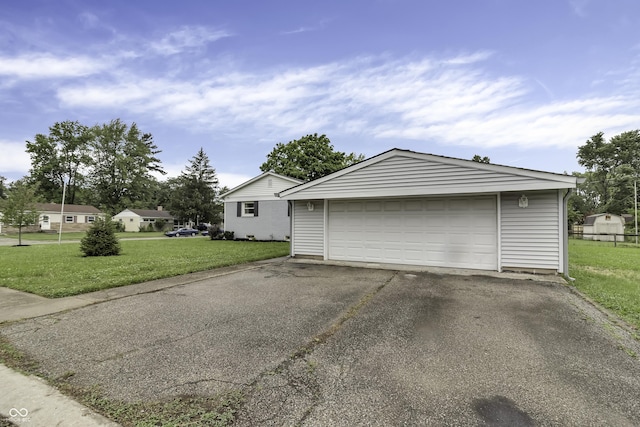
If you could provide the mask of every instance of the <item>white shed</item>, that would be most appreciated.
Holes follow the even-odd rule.
[[[502,270],[554,273],[568,273],[566,202],[570,189],[577,187],[576,177],[565,175],[476,162],[404,150],[393,149],[332,174],[281,192],[280,197],[291,201],[293,208],[291,254],[295,257],[312,257],[329,260],[417,265],[504,271]]]
[[[625,219],[621,216],[613,214],[603,213],[601,214],[591,215],[586,217],[583,227],[583,239],[587,240],[610,241],[618,240],[620,241],[625,238],[622,236],[614,236],[624,234],[624,229]]]

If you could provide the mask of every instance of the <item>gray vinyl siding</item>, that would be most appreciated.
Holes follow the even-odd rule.
[[[267,175],[246,186],[234,191],[227,197],[225,197],[225,201],[265,200],[274,200],[278,199],[275,194],[297,185],[297,183],[292,181],[275,176]]]
[[[412,196],[485,193],[507,191],[515,191],[558,188],[558,182],[551,179],[547,180],[522,173],[511,173],[504,171],[506,168],[487,169],[486,165],[479,165],[477,169],[470,161],[465,164],[451,164],[416,158],[409,156],[398,155],[354,171],[305,189],[287,198],[301,199],[322,198],[356,198],[390,196]]]
[[[257,240],[284,240],[290,236],[290,218],[288,215],[288,201],[278,200],[276,201],[259,201],[259,205],[258,216],[246,217],[237,217],[237,202],[225,202],[225,231],[233,231],[236,238],[245,238],[252,234]]]
[[[309,211],[307,204],[308,201],[295,201],[294,206],[293,237],[293,255],[305,255],[320,256],[324,257],[324,205],[322,200],[312,200],[314,207],[314,211]]]
[[[502,268],[530,269],[561,270],[560,261],[561,245],[559,223],[560,209],[557,191],[536,191],[532,192],[505,193],[501,194],[501,262]],[[528,207],[524,208],[519,207],[518,199],[524,194],[528,199]]]

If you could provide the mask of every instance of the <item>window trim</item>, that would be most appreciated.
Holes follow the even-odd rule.
[[[251,201],[253,202],[242,202],[241,212],[241,216],[244,217],[252,217],[256,216],[255,213],[256,205],[255,207],[255,202]],[[247,206],[250,205],[252,206]]]

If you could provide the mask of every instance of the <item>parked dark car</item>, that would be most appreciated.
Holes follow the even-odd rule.
[[[199,232],[197,229],[185,228],[179,228],[179,229],[171,231],[165,233],[165,236],[172,237],[191,236],[195,236],[199,234]]]

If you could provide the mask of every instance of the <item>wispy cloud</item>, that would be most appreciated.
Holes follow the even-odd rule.
[[[570,5],[573,12],[580,17],[584,17],[587,15],[586,10],[591,0],[569,0],[569,5]]]
[[[483,63],[491,58],[491,53],[480,52],[456,56],[417,58],[362,57],[350,61],[330,63],[314,67],[267,70],[259,74],[231,70],[223,77],[204,76],[190,79],[149,78],[132,73],[111,82],[91,82],[65,85],[56,92],[62,105],[86,108],[124,108],[136,114],[145,114],[168,121],[198,126],[214,131],[240,134],[250,129],[264,133],[320,131],[365,134],[375,138],[399,140],[432,140],[447,144],[491,147],[508,145],[569,147],[583,142],[585,130],[618,130],[638,126],[640,102],[635,97],[622,95],[548,101],[533,106],[527,96],[537,88],[536,83],[524,77],[494,75],[484,70]]]
[[[150,43],[151,49],[157,53],[164,55],[173,55],[187,50],[191,50],[201,48],[206,45],[217,40],[231,36],[231,34],[223,30],[217,30],[201,26],[184,26],[178,30],[171,32],[158,41]]]
[[[30,53],[17,56],[4,56],[0,55],[0,75],[8,76],[18,79],[39,79],[62,78],[83,77],[103,71],[112,65],[111,61],[106,60],[102,58],[97,58],[86,56],[58,56],[47,53]]]
[[[281,35],[290,35],[303,33],[323,30],[331,20],[329,19],[323,19],[314,25],[304,25],[292,30],[285,30],[280,32]]]

